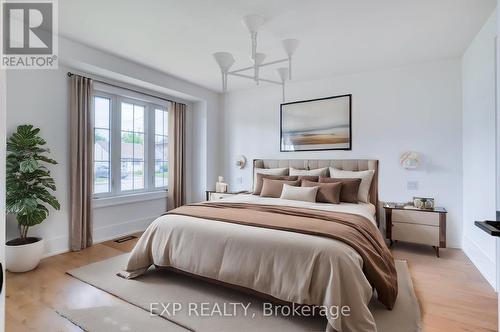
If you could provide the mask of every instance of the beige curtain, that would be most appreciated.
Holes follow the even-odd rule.
[[[93,130],[91,106],[92,80],[74,74],[71,78],[70,113],[70,151],[71,167],[70,194],[71,213],[70,226],[71,250],[76,251],[80,250],[92,245],[92,196],[93,174],[92,159],[93,161]]]
[[[184,172],[185,164],[185,132],[186,104],[174,103],[169,111],[168,134],[169,139],[168,166],[168,210],[170,210],[185,204],[185,176]]]

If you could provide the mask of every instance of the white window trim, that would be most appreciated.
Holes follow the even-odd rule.
[[[127,195],[112,196],[106,197],[94,197],[93,202],[93,208],[102,208],[111,206],[122,205],[133,203],[158,199],[165,199],[168,195],[168,190],[157,191],[129,194]]]
[[[125,96],[110,93],[121,93],[128,90],[113,88],[115,90],[103,89],[94,87],[92,98],[97,97],[107,98],[111,101],[110,120],[110,169],[111,173],[110,184],[110,191],[106,193],[99,193],[93,194],[94,206],[107,206],[123,204],[131,202],[154,199],[156,196],[165,197],[169,186],[159,187],[155,187],[155,157],[154,142],[155,131],[154,116],[155,109],[164,109],[168,114],[171,103],[137,93],[134,93],[132,98],[130,92]],[[144,189],[121,191],[121,112],[120,110],[122,102],[143,106],[144,110]],[[95,103],[92,101],[92,108]]]
[[[134,100],[142,101],[147,103],[154,104],[166,109],[170,108],[171,102],[157,98],[127,89],[117,87],[106,84],[98,83],[100,82],[94,82],[94,91],[96,91],[108,94],[115,95]]]

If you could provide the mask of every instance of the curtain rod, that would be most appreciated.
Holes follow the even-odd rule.
[[[71,78],[74,74],[75,75],[90,79],[96,82],[110,86],[122,89],[141,94],[151,97],[170,102],[174,103],[175,101],[161,97],[151,94],[136,90],[118,85],[106,82],[100,80],[77,74],[71,72],[67,72],[67,76]]]

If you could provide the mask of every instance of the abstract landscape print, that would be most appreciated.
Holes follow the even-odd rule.
[[[280,138],[282,152],[297,151],[332,150],[351,150],[351,105],[352,95],[346,95],[303,101],[281,104],[281,129]]]

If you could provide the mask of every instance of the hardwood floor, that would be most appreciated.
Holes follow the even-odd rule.
[[[407,259],[423,315],[424,332],[444,332],[472,331],[476,332],[497,331],[497,295],[460,249],[445,249],[441,251],[441,258],[436,258],[432,247],[428,247],[397,243],[392,249],[396,259]],[[22,274],[7,273],[6,332],[37,331],[82,331],[80,329],[56,313],[56,308],[80,308],[113,304],[120,300],[109,294],[64,274],[67,270],[118,255],[131,250],[137,240],[133,240],[119,244],[111,241],[96,245],[78,253],[68,253],[44,259],[36,270]]]

